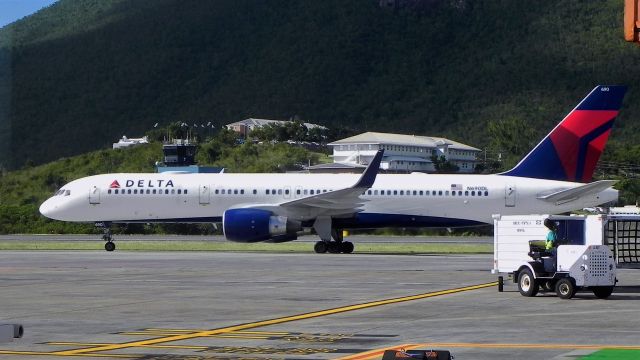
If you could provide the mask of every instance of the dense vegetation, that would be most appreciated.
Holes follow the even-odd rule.
[[[633,87],[640,82],[640,49],[622,40],[622,2],[617,0],[553,0],[523,4],[519,1],[425,1],[421,11],[381,9],[377,0],[273,1],[233,0],[158,0],[153,2],[118,0],[61,0],[43,11],[0,30],[0,164],[14,169],[30,161],[40,163],[104,147],[123,134],[135,137],[155,125],[178,121],[223,124],[248,117],[289,118],[297,115],[306,121],[327,125],[345,124],[360,130],[385,131],[446,136],[482,148],[494,146],[488,136],[490,125],[513,119],[530,125],[534,139],[543,134],[597,83],[625,83],[632,86],[613,136],[623,146],[634,140],[633,135],[640,127],[633,119],[640,113],[640,92]]]

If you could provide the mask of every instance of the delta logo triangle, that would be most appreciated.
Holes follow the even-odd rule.
[[[120,188],[120,185],[117,180],[114,180],[109,187],[110,188]]]

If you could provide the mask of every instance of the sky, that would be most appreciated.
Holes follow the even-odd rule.
[[[0,0],[0,28],[19,19],[35,12],[42,8],[47,6],[57,1],[58,0]]]

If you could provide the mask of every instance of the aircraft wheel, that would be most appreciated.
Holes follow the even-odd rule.
[[[349,254],[353,252],[354,250],[354,244],[348,241],[341,243],[342,252],[346,254]]]
[[[106,243],[105,244],[105,250],[109,252],[114,251],[116,247],[114,243],[110,241]]]
[[[538,291],[539,287],[536,281],[533,276],[532,272],[527,268],[519,273],[518,282],[518,289],[522,296],[532,297],[536,295]]]
[[[326,253],[328,249],[328,246],[326,242],[322,241],[319,241],[315,243],[314,247],[314,251],[317,253]]]
[[[561,278],[556,284],[556,290],[557,296],[563,299],[570,299],[574,296],[576,292],[576,288],[571,278]]]
[[[336,254],[341,252],[342,250],[342,243],[338,243],[338,242],[333,241],[329,243],[328,248],[328,252],[331,253]]]

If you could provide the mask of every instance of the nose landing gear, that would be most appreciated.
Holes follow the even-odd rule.
[[[95,226],[103,230],[102,240],[106,242],[104,246],[106,251],[111,252],[115,250],[116,246],[114,242],[113,243],[112,233],[110,229],[110,223],[98,222],[94,224],[96,225]]]

